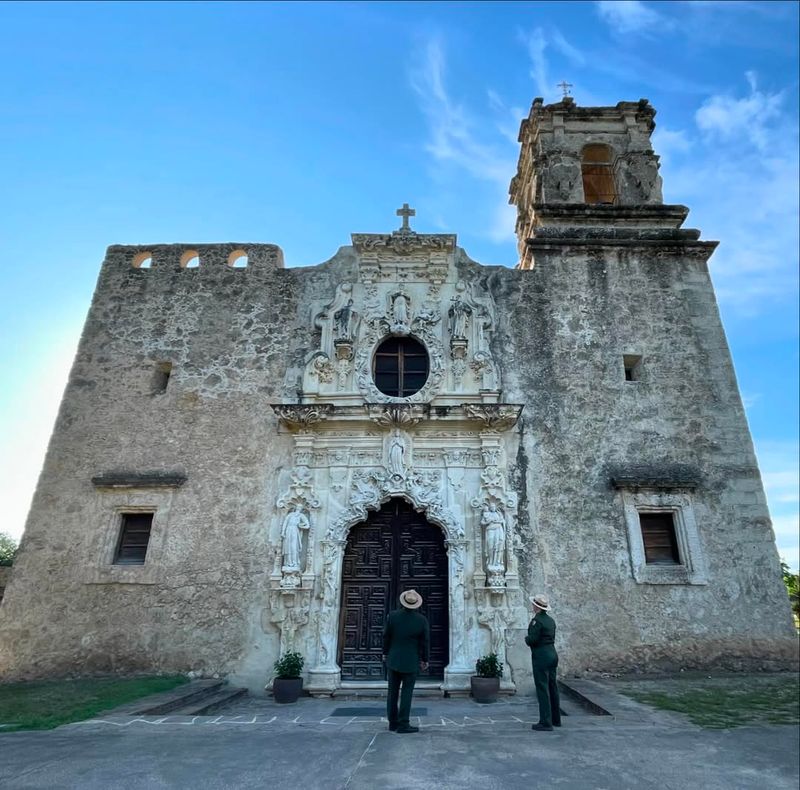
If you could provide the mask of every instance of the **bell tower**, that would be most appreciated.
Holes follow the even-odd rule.
[[[517,171],[510,184],[510,201],[518,210],[516,227],[521,269],[532,269],[534,255],[531,241],[548,236],[563,237],[568,227],[571,235],[616,238],[625,230],[640,232],[643,227],[678,228],[688,212],[684,207],[663,206],[658,158],[650,145],[656,111],[645,98],[635,102],[620,102],[611,107],[578,107],[570,96],[557,103],[544,106],[542,98],[535,98],[528,118],[522,121],[519,136],[521,147]]]

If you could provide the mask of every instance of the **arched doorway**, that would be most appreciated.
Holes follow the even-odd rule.
[[[368,519],[350,530],[343,558],[342,595],[338,662],[341,668],[342,680],[384,680],[385,676],[382,654],[383,629],[388,613],[399,606],[398,597],[403,590],[414,588],[421,594],[424,600],[421,610],[431,624],[431,652],[428,672],[421,678],[442,679],[449,660],[448,581],[448,562],[442,530],[431,524],[405,500],[397,498],[389,501],[378,511],[369,514]]]

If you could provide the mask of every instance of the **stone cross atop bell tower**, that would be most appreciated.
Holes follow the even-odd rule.
[[[553,225],[602,226],[643,225],[644,215],[630,218],[631,208],[654,208],[663,204],[658,158],[650,145],[656,111],[645,98],[635,102],[621,102],[609,107],[578,107],[571,96],[565,96],[560,102],[544,106],[542,98],[535,99],[528,118],[522,121],[519,136],[521,148],[517,172],[510,184],[510,202],[518,208],[517,231],[522,269],[532,267],[532,254],[528,241],[545,227]],[[647,211],[646,223],[662,227],[667,215],[670,227],[679,227],[681,219],[676,223],[675,211]],[[574,210],[568,218],[563,212],[570,207]]]

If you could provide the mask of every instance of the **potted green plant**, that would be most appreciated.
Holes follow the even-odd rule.
[[[497,701],[503,669],[496,653],[491,653],[486,656],[479,658],[476,663],[476,674],[471,677],[471,694],[477,703],[492,703]]]
[[[273,681],[272,688],[275,701],[279,703],[295,703],[302,692],[303,682],[301,674],[304,663],[304,658],[299,652],[289,651],[274,662],[275,677]]]

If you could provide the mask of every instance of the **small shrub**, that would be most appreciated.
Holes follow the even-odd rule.
[[[12,537],[6,533],[0,531],[0,566],[12,566],[17,552],[18,546]]]
[[[299,652],[289,651],[274,662],[274,669],[276,673],[276,677],[286,679],[301,677],[301,673],[304,663],[304,658]]]
[[[491,653],[486,656],[479,658],[476,663],[476,676],[484,678],[498,678],[502,677],[503,671],[501,664],[496,653]]]

